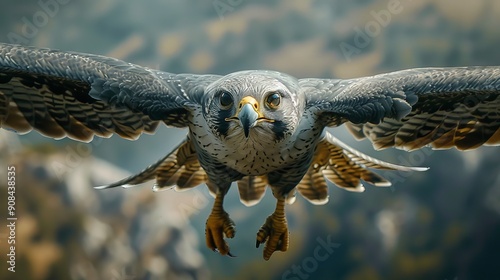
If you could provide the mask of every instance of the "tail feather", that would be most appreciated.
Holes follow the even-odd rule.
[[[267,184],[267,180],[265,176],[246,176],[237,182],[240,197],[240,201],[247,206],[252,206],[260,202],[263,197],[264,196]]]

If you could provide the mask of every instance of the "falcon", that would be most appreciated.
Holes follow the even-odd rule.
[[[108,57],[5,44],[0,44],[0,126],[20,134],[35,130],[48,137],[58,139],[66,137],[87,142],[95,136],[108,137],[114,134],[133,141],[143,133],[153,133],[161,123],[171,127],[188,128],[187,136],[173,151],[138,174],[101,188],[135,185],[155,179],[154,191],[173,188],[185,190],[205,183],[216,199],[206,223],[206,245],[223,255],[233,256],[225,239],[235,237],[235,225],[223,207],[224,198],[232,183],[236,182],[241,201],[246,205],[258,204],[268,186],[277,200],[275,211],[267,218],[257,234],[256,245],[265,244],[263,256],[267,261],[275,251],[287,251],[289,242],[285,205],[293,202],[297,192],[315,205],[328,202],[328,181],[349,191],[363,192],[363,181],[379,187],[389,186],[390,182],[372,170],[377,169],[405,171],[422,171],[426,168],[395,165],[370,157],[341,142],[324,128],[345,125],[356,139],[368,138],[377,150],[392,147],[411,151],[427,146],[437,149],[456,148],[460,150],[474,149],[482,145],[499,145],[500,139],[500,67],[427,68],[407,70],[354,79],[299,79],[280,72],[259,70],[235,72],[224,76],[213,75],[173,74],[139,66]]]

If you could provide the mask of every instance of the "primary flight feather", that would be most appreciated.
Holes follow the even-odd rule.
[[[135,139],[143,133],[153,133],[160,123],[171,126],[188,128],[188,135],[172,152],[138,174],[101,188],[134,185],[150,180],[156,180],[155,191],[171,187],[186,189],[205,183],[216,199],[206,225],[206,243],[209,248],[224,255],[232,255],[223,237],[234,238],[235,225],[223,207],[224,197],[232,182],[237,182],[241,201],[248,206],[259,202],[268,186],[277,200],[276,211],[267,218],[257,234],[257,246],[266,242],[263,254],[267,261],[275,251],[288,249],[288,231],[285,213],[285,202],[293,203],[296,190],[312,203],[323,204],[328,201],[327,180],[349,191],[364,191],[362,181],[378,186],[389,186],[390,182],[370,169],[421,171],[426,168],[401,166],[381,161],[360,153],[334,137],[325,128],[345,124],[357,139],[370,139],[376,149],[391,147],[413,150],[428,146],[439,149],[455,147],[461,150],[473,149],[482,145],[500,145],[500,67],[427,68],[413,69],[354,79],[299,79],[280,72],[259,70],[236,72],[224,76],[214,75],[172,74],[135,65],[108,57],[6,44],[0,44],[0,127],[23,134],[34,129],[46,136],[57,139],[67,137],[82,141],[91,141],[94,136],[107,137],[116,134],[127,139]]]

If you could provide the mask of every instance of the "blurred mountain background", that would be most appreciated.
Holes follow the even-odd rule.
[[[500,279],[500,164],[499,147],[484,147],[468,152],[423,150],[409,153],[392,149],[376,153],[368,141],[356,142],[344,128],[331,129],[337,137],[368,154],[395,163],[431,167],[429,171],[421,173],[383,173],[395,184],[390,188],[368,187],[363,194],[350,193],[331,186],[329,204],[315,207],[300,197],[287,208],[291,237],[290,252],[274,254],[269,262],[262,261],[262,248],[255,250],[255,234],[275,205],[270,191],[259,205],[248,208],[240,204],[236,190],[231,190],[224,204],[237,226],[237,235],[229,243],[236,258],[223,257],[205,248],[204,225],[213,202],[204,185],[187,192],[151,193],[152,182],[132,189],[94,190],[92,186],[110,183],[143,168],[171,150],[186,134],[186,130],[162,128],[154,136],[146,135],[133,142],[114,137],[85,144],[65,139],[56,141],[32,133],[19,137],[2,129],[0,134],[1,197],[6,197],[6,166],[15,165],[17,170],[17,273],[6,271],[5,226],[1,232],[0,279],[393,279]],[[400,0],[310,1],[216,0],[212,1],[170,0],[121,1],[117,0],[17,0],[4,3],[0,12],[0,41],[112,56],[134,63],[175,73],[185,72],[223,74],[244,69],[270,69],[286,72],[299,77],[350,78],[415,67],[483,65],[500,65],[500,2],[495,0]],[[0,210],[0,219],[5,221],[6,206]],[[334,247],[324,248],[329,241]]]

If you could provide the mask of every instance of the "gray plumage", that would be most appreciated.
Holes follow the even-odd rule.
[[[383,169],[408,171],[425,169],[385,163],[354,150],[325,131],[325,127],[345,124],[357,139],[368,138],[377,149],[392,147],[413,150],[421,147],[471,149],[484,144],[497,146],[500,142],[500,67],[428,68],[407,70],[356,79],[298,79],[280,72],[257,70],[232,73],[226,76],[210,75],[174,74],[146,68],[108,57],[4,44],[0,44],[0,126],[23,134],[34,129],[45,135],[56,139],[66,137],[82,141],[91,141],[94,135],[108,137],[115,133],[127,139],[136,139],[141,133],[153,133],[160,122],[170,126],[189,128],[188,136],[174,151],[140,173],[103,188],[137,184],[156,179],[155,191],[174,186],[178,189],[187,189],[206,182],[212,193],[224,196],[232,182],[237,182],[241,200],[247,205],[253,205],[261,199],[268,185],[276,198],[293,202],[296,190],[313,203],[322,204],[329,200],[325,179],[346,190],[363,191],[362,180],[377,186],[389,186],[388,181],[369,169]],[[210,248],[225,251],[219,247],[207,240]],[[280,242],[278,249],[287,250]],[[267,238],[264,233],[258,244]]]

